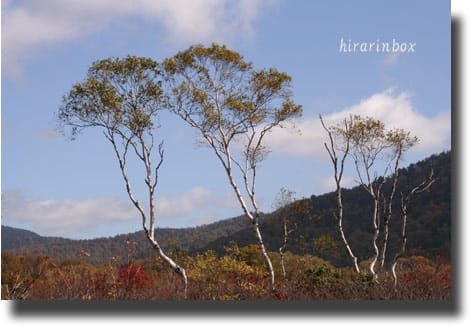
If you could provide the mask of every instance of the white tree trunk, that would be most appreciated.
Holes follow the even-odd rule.
[[[248,183],[248,169],[247,160],[244,168],[238,162],[234,160],[229,149],[229,145],[225,135],[221,129],[220,131],[222,140],[222,149],[217,148],[212,137],[209,135],[201,131],[203,135],[210,145],[224,168],[230,184],[231,185],[242,208],[242,209],[246,216],[252,224],[256,239],[270,276],[270,287],[271,291],[275,291],[275,275],[271,260],[266,250],[259,227],[259,219],[258,221],[259,211],[256,203],[254,191],[256,173],[253,172],[252,186],[250,187]],[[235,163],[240,169],[243,175],[245,187],[251,202],[255,210],[255,213],[251,212],[235,180],[232,170],[232,163]]]
[[[255,234],[256,239],[264,260],[270,276],[270,283],[269,281],[271,291],[275,291],[275,276],[273,266],[270,258],[266,250],[259,227],[258,218],[258,214],[253,215],[253,213],[249,210],[241,193],[234,179],[230,169],[225,168],[230,182],[233,188],[245,214],[252,224],[253,230]]]
[[[153,135],[152,138],[152,143],[150,147],[146,146],[144,140],[141,135],[140,140],[140,147],[137,146],[135,142],[131,142],[131,139],[127,139],[123,152],[120,151],[116,142],[114,133],[109,131],[107,135],[108,140],[113,144],[114,149],[126,187],[126,190],[131,201],[141,215],[143,229],[147,238],[154,249],[156,249],[159,255],[171,269],[181,277],[184,288],[184,299],[187,299],[187,292],[188,282],[185,269],[179,265],[165,253],[158,242],[155,238],[155,214],[154,193],[158,179],[158,171],[163,161],[163,152],[161,144],[159,148],[160,161],[155,168],[155,174],[153,170],[151,159],[151,150],[153,147]],[[137,155],[144,164],[146,172],[145,182],[147,186],[149,197],[149,218],[139,201],[135,197],[132,190],[131,184],[126,172],[126,158],[129,143],[133,146]]]
[[[377,282],[378,281],[377,276],[375,269],[375,265],[378,259],[379,253],[379,249],[377,244],[377,240],[380,233],[378,221],[379,208],[378,199],[377,197],[374,197],[373,223],[373,231],[374,229],[372,244],[374,251],[374,255],[369,268],[375,282]]]
[[[353,252],[347,239],[344,233],[343,226],[343,215],[342,194],[341,187],[339,183],[337,185],[337,205],[338,210],[337,212],[338,216],[337,217],[337,221],[338,231],[345,247],[345,248],[353,263],[353,265],[357,273],[361,272],[360,271],[357,258]]]
[[[271,291],[275,291],[275,275],[272,263],[270,258],[266,251],[265,247],[260,231],[259,227],[257,222],[253,224],[253,229],[255,233],[258,243],[260,249],[266,265],[267,266],[270,277],[270,283],[269,281],[270,289]]]
[[[284,222],[283,225],[283,232],[284,236],[283,245],[279,248],[280,260],[281,268],[284,279],[286,276],[286,272],[284,262],[284,251],[287,245],[288,232],[287,229],[287,222]]]
[[[334,176],[336,185],[337,203],[337,213],[336,218],[338,231],[345,248],[352,261],[354,267],[357,273],[361,272],[360,271],[357,258],[353,252],[348,240],[345,235],[343,227],[343,213],[342,192],[342,188],[341,184],[344,171],[344,166],[346,158],[349,152],[350,139],[346,137],[346,142],[342,158],[341,157],[339,169],[338,166],[338,159],[335,148],[335,144],[332,133],[326,126],[321,115],[320,116],[320,120],[323,127],[329,136],[330,144],[324,143],[326,149],[332,162],[334,169]],[[348,125],[346,119],[344,122],[346,130],[348,130]]]
[[[150,241],[152,245],[157,251],[159,255],[173,270],[177,274],[180,276],[183,282],[184,299],[187,299],[187,295],[188,281],[185,269],[179,265],[177,263],[164,253],[164,252],[157,241],[153,238],[148,235],[147,236],[148,240]]]

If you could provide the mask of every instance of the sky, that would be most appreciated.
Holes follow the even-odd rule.
[[[140,230],[141,220],[129,201],[112,148],[98,130],[88,130],[75,141],[69,141],[57,132],[55,116],[62,99],[74,83],[83,80],[92,62],[109,57],[124,57],[129,54],[148,57],[161,61],[194,44],[221,43],[240,53],[258,69],[273,67],[292,75],[294,100],[303,106],[303,116],[295,122],[295,129],[274,130],[266,140],[271,152],[259,167],[257,194],[262,211],[269,212],[281,187],[294,191],[297,198],[308,197],[333,190],[332,167],[323,145],[325,135],[317,117],[321,113],[330,124],[352,114],[371,116],[384,122],[386,126],[404,128],[420,138],[419,144],[406,154],[400,165],[404,166],[451,147],[450,30],[450,1],[403,0],[387,1],[365,0],[352,1],[214,0],[183,1],[159,0],[122,1],[116,0],[44,0],[40,1],[2,1],[1,26],[1,160],[2,224],[31,230],[43,235],[77,238],[95,238]],[[161,169],[156,199],[159,227],[192,227],[242,214],[220,163],[209,149],[198,144],[197,133],[176,117],[165,114],[157,134],[165,142],[165,159]],[[133,186],[138,197],[146,197],[142,178],[135,177]],[[386,52],[371,44],[399,44],[399,50]],[[354,173],[346,175],[346,187],[355,185]],[[137,165],[131,167],[137,176],[140,170]]]

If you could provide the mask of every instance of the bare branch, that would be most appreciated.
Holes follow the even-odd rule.
[[[155,177],[154,182],[152,186],[152,192],[155,192],[155,189],[157,185],[158,181],[159,174],[159,170],[163,162],[164,154],[163,145],[163,141],[159,144],[158,148],[159,160],[157,165],[155,168]]]

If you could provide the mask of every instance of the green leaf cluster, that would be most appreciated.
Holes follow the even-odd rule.
[[[122,59],[118,58],[110,58],[94,62],[88,70],[87,77],[84,81],[74,84],[69,92],[63,98],[62,104],[57,115],[60,125],[64,130],[69,127],[73,138],[82,130],[89,127],[101,127],[111,131],[138,136],[151,129],[156,125],[155,121],[158,119],[157,112],[163,108],[163,91],[159,77],[160,73],[157,63],[151,59],[133,56],[128,56]]]
[[[294,103],[292,96],[291,76],[274,68],[255,70],[252,63],[245,61],[241,55],[220,45],[214,44],[208,47],[197,45],[178,53],[173,57],[166,60],[162,64],[166,79],[171,84],[172,94],[170,109],[176,113],[191,125],[198,128],[206,135],[217,136],[231,140],[237,135],[244,134],[258,127],[269,129],[280,124],[284,121],[300,116],[303,106]]]

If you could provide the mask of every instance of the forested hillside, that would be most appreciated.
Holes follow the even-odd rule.
[[[74,240],[51,237],[44,237],[29,231],[10,227],[2,226],[2,250],[8,250],[22,255],[43,254],[62,260],[67,259],[74,259],[78,256],[87,253],[87,261],[94,264],[100,264],[104,263],[114,256],[125,256],[127,252],[127,241],[136,242],[135,258],[147,258],[152,255],[153,251],[142,231],[114,236],[87,240]],[[198,251],[211,242],[221,237],[226,237],[247,227],[245,217],[236,217],[206,225],[190,228],[176,229],[168,228],[158,229],[157,233],[164,247],[189,251]]]
[[[450,257],[451,219],[450,209],[451,193],[451,152],[445,152],[428,158],[401,170],[397,191],[406,193],[428,176],[431,167],[433,168],[436,180],[429,192],[422,193],[411,202],[408,211],[408,252],[434,257],[438,255],[444,258]],[[143,233],[139,232],[112,237],[89,240],[72,240],[42,237],[31,232],[2,226],[2,249],[23,255],[36,254],[44,254],[57,259],[75,259],[85,253],[87,262],[98,264],[106,263],[112,256],[126,256],[128,247],[125,242],[130,240],[136,243],[135,258],[148,258],[154,254]],[[287,251],[300,255],[309,254],[317,256],[329,261],[337,266],[346,266],[349,262],[338,236],[333,215],[336,208],[336,193],[329,193],[305,199],[309,208],[304,212],[290,214],[289,226],[292,231],[288,237]],[[254,243],[251,226],[243,215],[241,216],[198,227],[181,229],[158,229],[157,233],[164,246],[171,251],[183,250],[192,255],[213,249],[219,255],[225,254],[225,248],[235,243],[241,247]],[[353,249],[362,261],[372,255],[371,247],[372,233],[370,218],[371,203],[367,193],[358,187],[344,191],[344,228]],[[271,251],[277,251],[282,244],[283,237],[281,215],[276,211],[270,214],[263,215],[261,219],[261,229],[267,248]],[[401,217],[397,212],[391,218],[391,241],[389,253],[394,255],[400,242],[399,232],[401,225]],[[394,203],[395,211],[398,212],[399,194]]]
[[[31,247],[56,243],[61,244],[69,244],[74,241],[68,239],[56,237],[44,237],[30,231],[22,229],[14,228],[6,226],[1,226],[2,242],[2,250],[11,250],[22,247]]]
[[[428,192],[422,193],[413,200],[408,209],[408,237],[407,247],[409,252],[431,256],[449,257],[450,252],[451,224],[450,204],[451,196],[451,152],[445,152],[431,157],[400,170],[400,175],[397,192],[407,193],[415,186],[428,177],[431,166],[434,170],[436,181]],[[348,265],[349,261],[343,248],[335,225],[336,193],[330,193],[317,196],[313,196],[309,199],[310,207],[309,213],[296,215],[290,220],[291,228],[295,230],[289,235],[287,250],[297,254],[312,254],[327,260],[338,266]],[[344,207],[344,229],[353,249],[357,254],[360,260],[368,258],[373,254],[371,246],[372,236],[371,213],[372,203],[367,193],[359,187],[343,191]],[[262,227],[265,241],[269,250],[276,251],[282,244],[282,224],[280,216],[275,213],[268,217]],[[251,229],[244,229],[232,235],[219,238],[202,249],[212,249],[222,254],[224,246],[228,246],[232,241],[242,246],[254,243],[250,235]],[[399,214],[399,195],[395,197],[394,207],[396,212],[392,217],[390,224],[391,230],[391,245],[390,254],[395,254],[400,241],[401,218]]]

